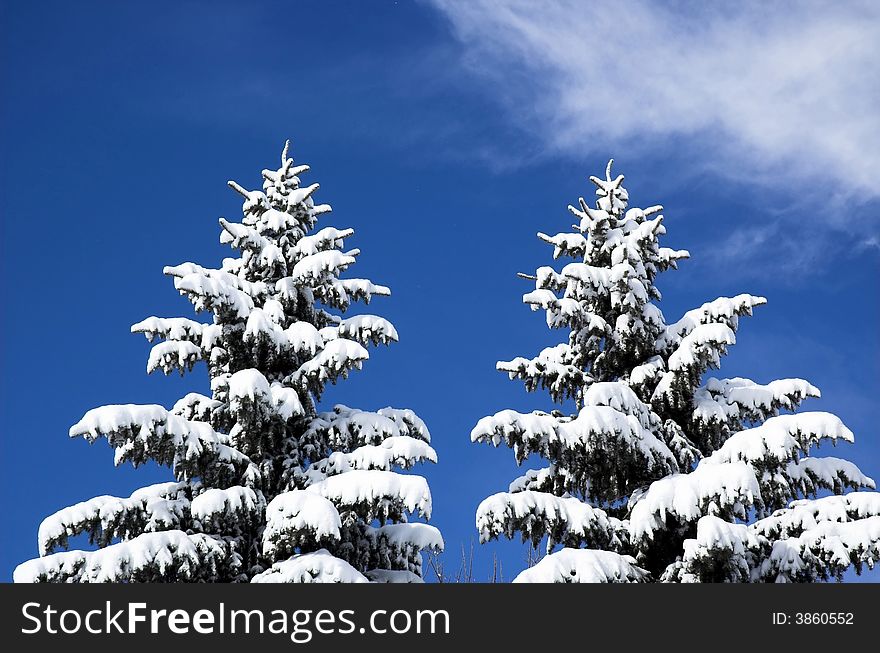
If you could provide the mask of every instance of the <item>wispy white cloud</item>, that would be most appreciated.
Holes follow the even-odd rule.
[[[512,0],[430,0],[448,19],[462,48],[462,63],[497,100],[511,120],[550,156],[612,152],[689,162],[676,168],[685,176],[708,172],[766,193],[786,195],[768,224],[741,226],[721,248],[731,260],[778,248],[783,225],[808,224],[824,233],[810,243],[841,237],[851,242],[877,236],[880,182],[880,3],[869,1],[822,2],[659,3],[646,1]],[[785,269],[806,268],[817,259],[815,247],[800,247],[794,238],[771,259],[786,262]],[[853,207],[863,217],[853,221]],[[765,260],[765,270],[777,264]]]
[[[643,146],[673,141],[693,151],[704,149],[703,166],[717,166],[720,173],[773,175],[773,183],[826,179],[829,193],[853,199],[880,197],[880,96],[880,4],[872,2],[681,3],[656,3],[634,0],[612,2],[501,0],[432,0],[448,18],[466,51],[466,65],[491,83],[489,87],[523,129],[542,140],[548,149],[564,153],[611,145]]]
[[[876,111],[880,85],[880,6],[875,3],[738,3],[727,8],[679,11],[660,4],[633,0],[612,3],[556,1],[537,4],[524,0],[471,1],[434,0],[451,21],[459,38],[468,47],[468,65],[496,82],[493,89],[523,123],[555,149],[566,150],[623,141],[630,143],[672,136],[709,137],[725,156],[753,160],[787,177],[832,176],[838,191],[878,196],[880,189],[880,112]]]

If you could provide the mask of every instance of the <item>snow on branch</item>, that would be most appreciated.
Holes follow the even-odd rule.
[[[360,369],[362,365],[369,357],[369,352],[360,344],[354,341],[343,338],[338,338],[325,344],[324,348],[316,355],[302,364],[295,372],[285,379],[286,384],[307,386],[318,395],[328,381],[335,383],[339,378],[346,378],[349,372],[354,369]]]
[[[431,494],[426,480],[422,476],[398,474],[394,472],[375,470],[354,470],[347,473],[329,477],[308,487],[305,491],[314,493],[333,501],[339,510],[351,510],[367,522],[377,519],[382,522],[389,520],[398,520],[404,517],[405,512],[416,513],[425,518],[430,518],[431,510]]]
[[[380,549],[388,547],[400,552],[408,548],[418,551],[425,550],[442,551],[444,547],[444,541],[440,532],[436,527],[422,523],[395,523],[377,527],[368,526],[365,533],[378,544]]]
[[[390,296],[391,292],[388,287],[375,284],[369,280],[356,278],[350,279],[343,279],[331,278],[322,281],[313,287],[314,297],[325,305],[344,311],[348,309],[351,303],[361,301],[368,305],[374,296]],[[278,283],[288,283],[287,280],[282,280]]]
[[[733,516],[745,519],[747,508],[761,503],[760,487],[751,466],[740,462],[716,464],[706,464],[702,462],[690,473],[672,475],[652,483],[647,490],[630,498],[629,525],[632,542],[653,540],[657,532],[696,521],[704,515]]]
[[[308,283],[317,284],[330,278],[338,277],[339,273],[345,270],[356,261],[355,257],[359,250],[353,250],[349,253],[344,253],[338,250],[332,250],[320,251],[304,257],[295,264],[290,273],[290,277],[296,285]]]
[[[191,487],[188,483],[169,482],[148,486],[137,490],[129,497],[100,496],[67,507],[45,518],[40,525],[38,535],[39,554],[44,556],[59,548],[67,548],[69,538],[86,533],[91,543],[106,546],[116,539],[128,540],[144,532],[156,532],[186,528],[189,520]]]
[[[238,416],[250,415],[252,422],[260,415],[276,416],[285,421],[306,414],[296,390],[276,381],[270,383],[259,370],[251,368],[239,371],[229,376],[226,384],[229,409]]]
[[[777,472],[765,471],[761,480],[763,484],[773,487],[777,503],[795,498],[799,495],[814,496],[822,489],[827,489],[839,494],[848,489],[856,489],[862,487],[875,488],[874,480],[862,473],[858,466],[847,460],[829,456],[827,457],[805,457],[788,463],[784,470]]]
[[[779,379],[763,385],[746,378],[719,379],[712,377],[694,392],[692,419],[698,424],[704,426],[721,425],[729,429],[737,429],[742,422],[763,420],[776,414],[779,409],[794,410],[808,397],[820,397],[820,390],[802,379]]]
[[[384,408],[374,412],[357,409],[338,404],[331,411],[318,414],[312,421],[302,439],[307,442],[324,442],[332,450],[354,450],[365,445],[379,445],[388,438],[397,437],[410,437],[430,443],[430,434],[423,421],[410,410],[402,409]],[[320,454],[320,458],[326,457],[330,452]]]
[[[298,261],[306,257],[314,255],[322,251],[341,248],[344,243],[344,239],[354,234],[354,230],[350,228],[341,230],[334,227],[328,226],[313,234],[299,239],[293,249],[295,261]]]
[[[497,493],[484,500],[477,509],[476,522],[482,543],[503,535],[512,540],[515,532],[520,532],[524,541],[529,540],[535,547],[546,535],[548,552],[558,544],[571,547],[585,546],[613,550],[622,548],[627,536],[625,527],[621,521],[573,497],[559,497],[549,493],[526,490],[514,493]]]
[[[704,464],[715,464],[736,461],[745,462],[760,470],[775,468],[797,459],[801,454],[806,454],[810,448],[827,439],[836,444],[838,438],[851,443],[855,440],[852,433],[837,416],[826,412],[808,412],[771,417],[759,426],[734,433],[718,450],[704,460]]]
[[[260,475],[249,459],[226,443],[226,436],[216,433],[209,424],[186,420],[157,405],[137,405],[105,405],[88,411],[81,420],[70,428],[70,437],[83,436],[90,444],[103,436],[115,450],[115,463],[118,465],[128,460],[137,467],[151,459],[161,465],[171,466],[179,479],[188,480],[198,476],[215,481],[223,485],[234,485],[244,481],[246,485],[258,484]]]
[[[634,558],[607,551],[585,549],[566,548],[546,556],[534,566],[522,572],[513,579],[513,583],[627,583],[644,582],[649,579],[647,572],[636,565]]]
[[[336,328],[338,333],[339,337],[349,339],[365,346],[369,343],[376,345],[380,344],[387,344],[398,341],[399,337],[395,327],[387,320],[378,316],[365,314],[355,316],[342,320]]]
[[[842,522],[824,521],[802,532],[799,536],[777,540],[773,543],[770,555],[762,561],[759,573],[761,578],[778,582],[803,582],[833,578],[840,579],[845,571],[852,565],[860,573],[864,565],[872,569],[880,557],[880,515],[854,521]]]
[[[210,324],[205,324],[186,318],[179,317],[175,318],[163,318],[151,316],[131,326],[131,333],[143,333],[150,343],[157,337],[170,340],[187,341],[197,343],[201,342],[204,329],[217,326]]]
[[[213,349],[221,338],[221,326],[214,324],[204,324],[185,318],[160,318],[153,316],[131,326],[131,333],[143,333],[151,343],[158,336],[167,341],[156,345],[151,350],[147,365],[147,374],[160,369],[167,375],[177,368],[181,374],[192,369],[197,361],[209,358]]]
[[[437,454],[425,441],[408,436],[390,436],[377,445],[363,445],[350,452],[335,451],[326,458],[311,464],[301,475],[307,484],[318,482],[328,477],[356,470],[376,470],[391,471],[395,466],[406,470],[420,462],[437,462]]]
[[[481,419],[471,433],[472,441],[490,442],[496,446],[502,442],[513,448],[517,461],[521,462],[533,454],[538,454],[562,467],[578,472],[570,479],[579,483],[575,489],[587,490],[591,498],[609,500],[626,491],[629,485],[642,483],[679,471],[675,456],[666,444],[641,424],[638,417],[621,412],[609,406],[584,406],[574,418],[560,417],[539,412],[524,414],[509,410]],[[633,470],[640,470],[637,476],[633,474]]]
[[[266,295],[266,285],[261,282],[249,282],[227,271],[204,268],[189,262],[180,265],[163,269],[165,274],[174,277],[174,285],[181,295],[187,296],[193,304],[196,311],[210,310],[217,314],[228,313],[243,320],[255,306],[255,301]]]
[[[188,341],[178,341],[170,340],[153,346],[150,352],[147,365],[147,373],[149,374],[158,369],[162,370],[166,376],[176,369],[183,375],[185,371],[191,371],[196,362],[202,359],[202,349],[197,345]]]
[[[569,398],[579,398],[583,387],[592,379],[580,366],[574,364],[570,347],[566,342],[556,346],[545,348],[533,359],[518,357],[510,361],[500,361],[496,363],[496,369],[507,373],[510,379],[523,379],[527,391],[532,392],[540,388],[547,389],[556,403]]]
[[[373,583],[380,583],[384,584],[391,583],[416,584],[424,583],[424,579],[420,576],[411,571],[405,570],[374,569],[364,572],[367,579]]]
[[[735,331],[725,323],[698,324],[677,343],[676,349],[669,355],[666,363],[667,371],[662,374],[652,393],[652,403],[658,407],[671,407],[675,409],[691,408],[693,395],[703,374],[708,368],[719,368],[721,356],[726,354],[728,346],[736,344]]]
[[[265,308],[255,308],[250,313],[246,322],[243,337],[245,343],[254,346],[265,344],[277,354],[292,354],[298,356],[313,355],[324,347],[325,341],[315,326],[309,322],[302,320],[293,321],[287,328],[282,328]]]
[[[222,570],[236,571],[240,564],[240,557],[231,551],[224,542],[202,534],[188,535],[178,529],[163,532],[145,533],[133,539],[92,551],[72,551],[53,554],[18,565],[13,574],[16,583],[56,582],[169,582],[210,580],[222,574]]]
[[[755,533],[748,525],[732,523],[710,515],[700,518],[697,523],[696,538],[684,540],[682,557],[668,567],[663,576],[663,580],[670,582],[750,582],[755,579],[754,569],[761,559],[761,553],[769,550],[769,544],[766,539]]]
[[[214,411],[223,406],[222,402],[198,393],[193,392],[186,395],[177,401],[172,408],[171,413],[190,421],[210,422]]]
[[[314,552],[295,555],[289,559],[275,564],[269,569],[253,577],[251,582],[256,583],[365,583],[369,581],[366,577],[345,561],[335,557],[324,548]]]
[[[264,555],[273,560],[292,555],[298,547],[316,547],[340,540],[341,518],[333,502],[317,494],[300,490],[293,490],[278,495],[266,506],[266,526],[262,535],[262,548]]]
[[[658,351],[671,352],[673,347],[677,347],[683,338],[689,334],[699,325],[716,324],[724,324],[735,332],[738,325],[738,317],[752,314],[752,309],[767,302],[766,298],[747,294],[741,294],[734,297],[721,297],[706,303],[700,307],[686,312],[680,320],[668,326],[655,343]]]
[[[753,523],[751,527],[754,531],[768,538],[795,537],[823,522],[834,522],[843,523],[880,515],[880,492],[852,492],[844,495],[836,495],[815,499],[805,499],[792,501],[788,507],[776,511],[771,515]]]
[[[569,327],[573,329],[584,329],[600,335],[610,333],[611,329],[602,317],[590,311],[582,302],[568,297],[558,298],[553,291],[546,289],[537,289],[523,295],[523,303],[530,305],[533,310],[543,309],[546,313],[546,320],[548,327],[553,328]]]
[[[537,237],[545,242],[554,246],[553,258],[557,259],[564,255],[574,258],[582,258],[585,254],[587,250],[588,242],[581,233],[559,233],[552,237],[539,231]]]
[[[262,495],[247,487],[234,486],[224,489],[212,488],[204,491],[193,499],[190,506],[190,511],[195,528],[200,532],[222,535],[249,529],[259,524],[262,520],[265,501]]]

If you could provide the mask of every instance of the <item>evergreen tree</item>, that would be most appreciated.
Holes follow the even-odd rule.
[[[690,254],[658,245],[664,232],[662,207],[630,208],[622,176],[612,177],[610,161],[603,179],[591,176],[598,198],[594,209],[581,198],[578,207],[568,207],[578,221],[574,232],[537,236],[554,247],[554,256],[575,259],[558,271],[546,266],[524,277],[535,281],[535,289],[522,298],[533,310],[544,310],[549,328],[568,330],[567,342],[542,350],[536,357],[497,363],[497,368],[524,382],[529,391],[545,389],[556,403],[575,402],[575,413],[534,411],[525,415],[508,409],[480,420],[471,433],[471,440],[512,447],[518,465],[535,456],[547,459],[547,466],[529,470],[510,484],[509,490],[486,498],[476,512],[481,541],[518,534],[537,548],[545,539],[547,555],[513,582],[608,582],[809,581],[839,578],[848,567],[872,566],[880,556],[880,492],[843,492],[876,485],[853,464],[839,458],[810,456],[810,449],[824,442],[853,441],[853,433],[834,415],[821,412],[793,413],[804,399],[819,396],[819,390],[801,379],[782,379],[764,385],[745,378],[704,378],[734,343],[739,319],[767,300],[747,294],[715,299],[668,325],[656,303],[661,297],[654,278]],[[831,496],[816,498],[819,491],[831,491]]]
[[[425,424],[411,411],[390,408],[369,412],[338,405],[323,413],[315,406],[328,384],[345,378],[368,358],[367,346],[397,341],[397,332],[387,320],[373,315],[342,316],[352,303],[390,294],[389,289],[364,279],[339,277],[355,262],[360,250],[341,249],[354,230],[326,227],[314,232],[315,223],[331,207],[312,201],[319,184],[302,186],[299,178],[309,166],[295,165],[285,145],[278,170],[263,170],[263,190],[247,190],[231,180],[228,185],[244,197],[242,222],[221,221],[221,240],[241,254],[224,260],[219,270],[188,263],[164,269],[178,291],[192,302],[197,312],[211,312],[213,321],[203,323],[184,318],[149,318],[132,326],[132,331],[165,340],[152,348],[146,370],[184,373],[203,360],[209,372],[211,396],[189,393],[168,410],[158,405],[112,405],[90,410],[69,432],[92,442],[104,437],[115,450],[115,464],[155,462],[172,468],[175,481],[142,488],[126,498],[101,496],[61,510],[43,521],[39,530],[39,558],[24,563],[15,570],[15,581],[71,581],[420,582],[423,550],[442,549],[441,533],[428,524],[407,521],[408,514],[430,518],[431,498],[426,479],[392,470],[436,459]],[[69,538],[85,533],[97,551],[65,551]]]

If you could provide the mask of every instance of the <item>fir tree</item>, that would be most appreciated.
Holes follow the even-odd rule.
[[[575,413],[537,411],[527,414],[506,410],[480,420],[471,433],[472,441],[511,446],[518,464],[534,456],[548,460],[546,467],[531,469],[511,483],[508,491],[489,496],[477,509],[477,525],[482,541],[519,535],[536,547],[545,541],[547,555],[513,582],[609,582],[810,581],[841,577],[848,567],[872,566],[880,555],[880,492],[843,492],[876,485],[853,464],[839,458],[808,455],[820,442],[853,441],[853,434],[835,415],[819,412],[794,413],[803,399],[819,396],[819,389],[798,378],[762,384],[743,378],[704,378],[734,343],[739,319],[767,300],[747,294],[710,301],[668,325],[656,303],[661,297],[654,278],[690,254],[658,245],[665,230],[660,206],[629,209],[622,176],[612,177],[610,161],[603,179],[591,176],[598,198],[594,209],[581,198],[578,207],[568,207],[578,221],[573,232],[537,236],[554,247],[553,256],[575,259],[559,271],[547,266],[526,277],[536,284],[522,299],[534,310],[545,310],[548,327],[568,331],[568,340],[533,357],[497,363],[497,368],[524,382],[528,390],[546,389],[555,403],[575,402]],[[833,494],[816,499],[823,490]]]
[[[392,471],[436,458],[426,426],[412,411],[387,408],[372,413],[339,405],[320,413],[316,405],[327,385],[345,378],[368,358],[367,346],[396,342],[398,333],[386,319],[372,315],[342,316],[352,303],[390,294],[389,289],[364,279],[340,277],[356,260],[359,250],[342,251],[353,230],[327,227],[314,231],[317,220],[331,208],[312,201],[319,184],[302,186],[299,177],[310,168],[294,164],[285,145],[278,170],[263,170],[263,190],[247,190],[231,180],[228,185],[244,198],[242,222],[221,221],[221,240],[241,254],[224,260],[219,270],[188,263],[164,269],[198,312],[212,313],[211,322],[152,317],[133,325],[132,330],[164,341],[152,347],[146,370],[184,373],[203,360],[210,376],[210,396],[189,393],[168,410],[158,405],[110,405],[88,411],[69,433],[93,442],[104,437],[115,451],[115,464],[153,461],[172,468],[175,481],[142,488],[128,497],[101,496],[64,509],[42,521],[38,538],[40,558],[23,563],[15,570],[15,581],[135,581],[402,582],[421,581],[421,551],[442,549],[441,533],[427,524],[407,521],[408,514],[430,517],[431,497],[425,478]],[[69,538],[84,534],[99,547],[94,551],[65,551]]]

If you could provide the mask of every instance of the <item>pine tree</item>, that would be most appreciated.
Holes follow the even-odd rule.
[[[387,408],[372,413],[339,405],[320,413],[316,405],[328,383],[336,384],[368,359],[367,346],[392,343],[399,337],[391,322],[373,315],[342,316],[352,303],[390,294],[389,289],[364,279],[339,277],[355,263],[360,250],[341,249],[354,230],[326,227],[314,232],[316,221],[331,208],[312,199],[318,185],[301,186],[299,177],[309,166],[295,165],[285,144],[278,170],[263,170],[263,190],[247,190],[231,180],[228,185],[244,198],[241,223],[220,219],[222,241],[240,252],[238,257],[224,259],[219,270],[188,263],[164,269],[178,291],[192,302],[196,311],[212,313],[210,324],[183,318],[149,318],[132,326],[132,331],[165,340],[152,347],[146,371],[185,372],[202,360],[208,368],[211,395],[187,394],[169,410],[157,405],[110,405],[91,410],[70,429],[70,436],[93,442],[104,437],[115,451],[115,463],[138,466],[150,460],[172,468],[175,481],[142,488],[128,497],[101,496],[61,510],[43,521],[39,530],[39,558],[24,563],[15,570],[15,581],[83,582],[112,581],[393,582],[421,581],[421,550],[440,550],[444,544],[437,528],[406,519],[410,514],[430,518],[431,496],[425,478],[392,471],[436,458],[426,426],[412,411]],[[98,547],[96,551],[65,551],[69,538],[84,534]]]
[[[575,259],[558,271],[546,266],[525,277],[536,283],[522,300],[534,310],[544,310],[549,328],[568,330],[568,341],[543,350],[535,357],[497,363],[497,369],[523,381],[527,390],[546,389],[555,403],[575,405],[575,413],[505,410],[480,420],[471,433],[471,441],[510,446],[519,465],[536,456],[549,462],[541,469],[531,469],[511,483],[508,491],[489,496],[476,510],[481,541],[518,534],[536,548],[545,540],[547,555],[513,582],[711,582],[810,581],[840,578],[848,567],[872,566],[880,557],[880,492],[843,492],[876,485],[853,464],[840,458],[811,456],[808,451],[823,442],[853,441],[853,435],[836,415],[820,412],[794,412],[805,398],[819,396],[819,390],[802,379],[783,379],[761,384],[745,378],[704,378],[734,343],[739,319],[767,300],[747,294],[715,299],[668,325],[660,309],[655,277],[689,256],[688,252],[658,246],[665,229],[660,206],[627,209],[628,199],[622,176],[612,177],[610,161],[603,179],[591,176],[598,198],[593,209],[581,197],[578,207],[568,207],[578,221],[574,232],[537,236],[554,247],[553,256]]]

